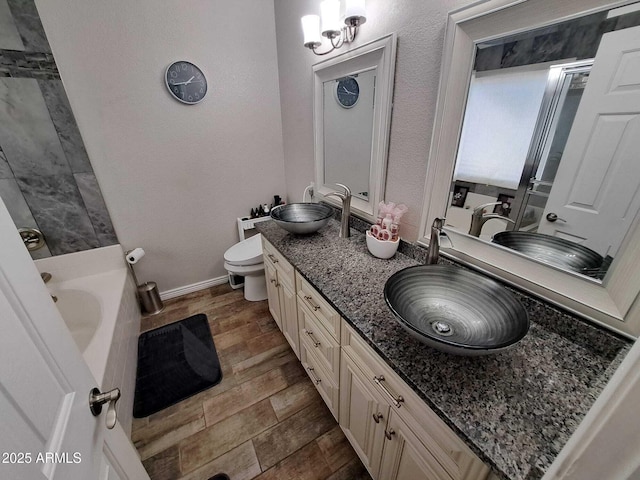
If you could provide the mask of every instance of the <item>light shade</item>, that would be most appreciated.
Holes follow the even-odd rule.
[[[305,47],[312,48],[317,47],[321,45],[320,26],[320,19],[318,15],[306,15],[301,18],[302,27],[303,31],[304,45]]]
[[[337,36],[341,33],[340,10],[340,0],[323,0],[320,5],[322,21],[322,35],[329,38],[333,38]]]
[[[344,22],[348,25],[355,26],[360,25],[366,22],[366,17],[365,0],[346,0],[345,14],[345,18]]]

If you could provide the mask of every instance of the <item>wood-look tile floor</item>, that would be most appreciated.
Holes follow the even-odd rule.
[[[218,385],[143,419],[134,419],[132,439],[152,480],[206,480],[218,473],[226,473],[233,480],[266,479],[295,480],[371,480],[368,474],[310,380],[269,313],[267,301],[249,302],[244,299],[242,290],[232,290],[229,285],[223,285],[166,301],[163,313],[142,319],[142,332],[200,313],[207,315],[223,371],[223,380]]]

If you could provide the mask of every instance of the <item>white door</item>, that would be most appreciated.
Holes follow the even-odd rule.
[[[564,154],[539,227],[538,232],[558,236],[584,245],[603,255],[615,255],[625,234],[636,216],[640,207],[640,26],[604,34],[565,149]],[[552,212],[565,221],[550,222],[545,217]]]
[[[0,478],[23,480],[42,479],[80,479],[84,480],[105,479],[149,479],[134,449],[119,424],[108,433],[105,424],[106,404],[101,416],[94,417],[90,411],[88,400],[90,391],[96,383],[49,295],[2,201],[0,201],[0,350]]]

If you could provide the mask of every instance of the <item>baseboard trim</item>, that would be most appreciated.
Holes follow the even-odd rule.
[[[167,300],[208,288],[226,283],[228,283],[228,274],[223,276],[214,278],[200,282],[180,287],[162,292],[159,293],[162,300]]]

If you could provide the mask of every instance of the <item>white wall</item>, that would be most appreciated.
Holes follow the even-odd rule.
[[[446,18],[448,11],[469,4],[470,0],[366,0],[367,19],[351,49],[395,31],[398,36],[397,59],[386,190],[385,200],[406,204],[410,210],[402,219],[401,236],[410,241],[417,240],[423,199],[427,163],[437,96]],[[300,16],[310,13],[319,13],[319,0],[274,0],[279,64],[283,135],[287,189],[290,195],[298,201],[304,188],[314,177],[312,65],[328,57],[347,51],[348,45],[324,58],[316,56],[302,45]]]
[[[273,2],[269,0],[184,0],[180,2],[164,0],[36,0],[38,8],[76,118],[118,236],[125,249],[142,245],[148,255],[135,267],[140,280],[156,280],[161,292],[224,275],[223,251],[237,241],[236,217],[246,215],[258,203],[272,202],[274,194],[285,195],[281,121]],[[203,103],[188,107],[172,99],[162,81],[166,67],[175,60],[190,60],[204,70],[210,88]]]

